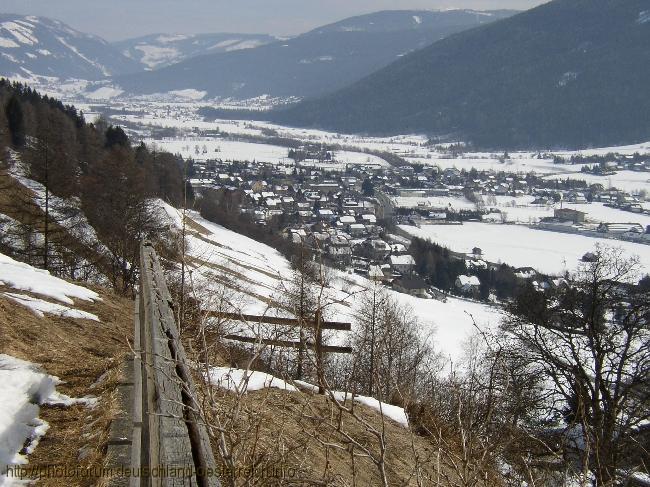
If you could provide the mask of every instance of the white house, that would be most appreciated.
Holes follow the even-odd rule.
[[[465,293],[472,294],[477,293],[480,287],[480,280],[475,276],[470,276],[462,275],[457,278],[455,283],[456,287]]]
[[[392,268],[396,271],[402,274],[410,274],[413,270],[415,266],[415,262],[414,258],[410,255],[394,255],[390,257],[390,264]]]

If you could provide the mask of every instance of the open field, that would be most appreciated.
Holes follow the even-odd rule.
[[[479,223],[466,223],[462,225],[444,226],[426,225],[419,228],[411,226],[399,227],[411,235],[430,240],[458,252],[470,253],[473,247],[481,248],[485,259],[492,262],[503,262],[516,267],[533,267],[541,272],[558,275],[575,269],[584,254],[594,249],[597,244],[621,248],[629,255],[638,255],[646,273],[650,271],[650,245],[561,233],[532,229],[527,226]]]

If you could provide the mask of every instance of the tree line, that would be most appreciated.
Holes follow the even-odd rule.
[[[455,285],[456,279],[462,275],[472,275],[479,278],[480,284],[477,298],[487,301],[493,292],[499,300],[506,300],[515,297],[523,280],[517,277],[515,268],[503,263],[496,266],[468,266],[464,257],[454,255],[452,251],[428,240],[416,237],[412,239],[411,246],[409,250],[415,261],[417,272],[432,285],[444,291],[451,292],[458,292]]]
[[[0,187],[0,212],[7,223],[3,237],[0,241],[0,250],[30,263],[70,278],[95,278],[124,293],[130,292],[137,278],[139,241],[150,239],[162,245],[169,245],[173,239],[164,230],[153,200],[159,198],[180,207],[186,195],[182,160],[170,154],[159,152],[142,144],[135,147],[123,129],[100,118],[89,124],[78,110],[21,84],[0,80],[0,151],[3,169],[15,177],[5,177]],[[16,177],[29,186],[31,181],[37,184],[26,191],[24,185],[16,184]]]

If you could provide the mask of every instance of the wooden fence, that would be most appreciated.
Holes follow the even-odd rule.
[[[125,398],[131,396],[127,414],[112,423],[108,454],[112,459],[108,467],[122,469],[122,475],[114,475],[108,482],[109,486],[158,487],[195,486],[200,487],[219,487],[218,472],[205,425],[197,412],[195,387],[172,310],[172,303],[156,253],[150,244],[144,243],[141,248],[141,270],[140,289],[136,303],[134,348],[136,356],[126,369],[132,371],[122,386],[121,395]],[[124,468],[130,469],[131,475],[124,475]]]

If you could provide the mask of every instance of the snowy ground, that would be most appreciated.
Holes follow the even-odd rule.
[[[40,405],[70,406],[76,404],[83,404],[89,406],[96,404],[96,399],[91,397],[81,398],[71,398],[56,391],[56,386],[62,383],[59,379],[42,371],[38,365],[4,354],[0,354],[0,485],[25,485],[8,477],[7,466],[28,464],[28,456],[32,453],[49,428],[49,424],[38,417]]]
[[[295,161],[288,157],[289,148],[280,146],[260,143],[234,141],[211,137],[182,137],[175,139],[171,138],[162,140],[145,139],[144,142],[150,146],[155,146],[161,150],[181,155],[185,158],[191,158],[197,161],[204,161],[218,159],[226,161],[241,161],[267,163],[295,167]],[[378,167],[388,167],[388,163],[379,157],[359,152],[347,151],[334,151],[333,160],[321,163],[317,162],[302,162],[301,166],[315,166],[325,169],[341,171],[345,169],[347,165],[372,165]]]
[[[579,171],[582,165],[560,165],[554,164],[551,158],[539,159],[535,153],[522,152],[511,153],[508,160],[500,161],[502,154],[480,153],[465,153],[455,158],[432,150],[426,152],[424,156],[416,157],[405,157],[409,162],[438,167],[442,169],[454,168],[460,170],[469,170],[474,168],[480,171],[490,171],[527,174],[533,172],[537,174],[564,174]]]
[[[436,165],[442,168],[450,167],[523,173],[533,172],[553,176],[562,176],[568,174],[570,178],[584,179],[580,173],[581,165],[553,165],[553,155],[569,158],[574,155],[603,155],[614,153],[625,155],[650,153],[650,142],[624,146],[596,148],[583,150],[557,150],[541,154],[535,151],[522,151],[510,152],[504,160],[504,151],[486,152],[469,151],[453,156],[448,149],[455,141],[429,145],[427,136],[414,134],[385,137],[369,137],[316,130],[286,127],[263,121],[265,110],[288,101],[265,96],[247,100],[207,100],[202,92],[186,91],[139,97],[124,97],[116,87],[104,82],[96,83],[83,80],[61,80],[45,77],[29,81],[40,91],[56,97],[81,109],[87,114],[97,114],[107,107],[113,111],[112,120],[138,124],[145,127],[165,127],[178,129],[185,134],[198,131],[220,131],[231,135],[243,134],[259,136],[270,130],[280,136],[311,142],[343,145],[362,152],[366,150],[392,152],[411,162],[427,165]],[[205,120],[199,114],[199,110],[204,107],[253,109],[260,112],[259,121]],[[625,174],[612,178],[612,184],[622,189],[633,190],[648,188],[648,173],[636,173],[631,175]]]
[[[88,301],[96,301],[101,299],[97,293],[80,286],[72,284],[53,276],[48,272],[14,260],[7,256],[0,254],[0,284],[8,286],[14,289],[33,293],[59,301],[66,304],[73,305],[74,303],[73,298]]]
[[[409,226],[399,227],[413,236],[425,238],[458,252],[469,253],[473,247],[481,248],[485,259],[492,262],[503,262],[516,267],[533,267],[541,272],[552,274],[561,274],[575,269],[584,254],[594,249],[597,244],[622,248],[629,256],[638,255],[646,273],[650,271],[650,246],[636,243],[532,229],[526,226],[479,223],[466,223],[462,225],[424,225],[420,228]]]

